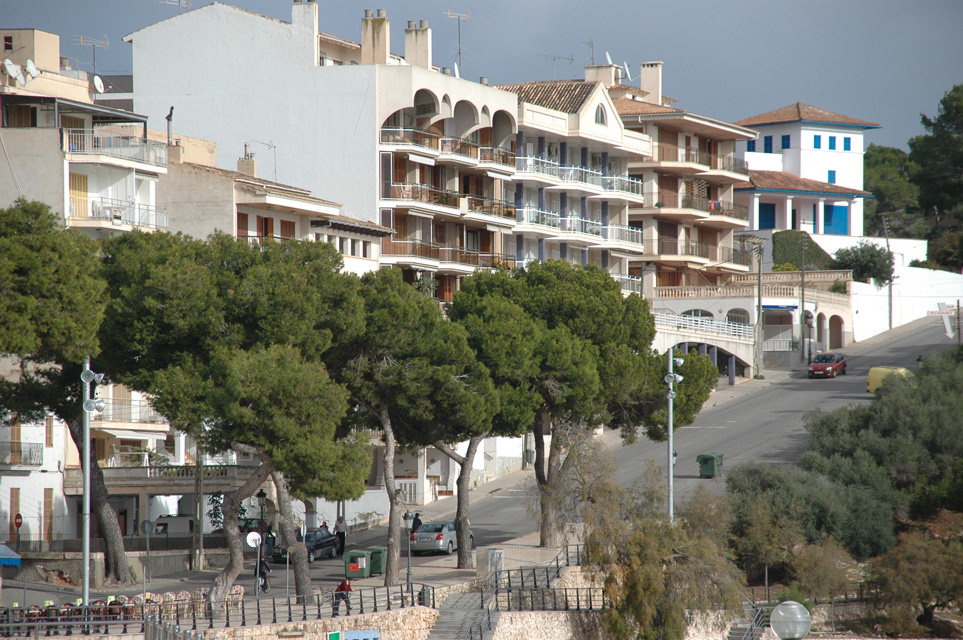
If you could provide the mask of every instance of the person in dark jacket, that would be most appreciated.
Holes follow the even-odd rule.
[[[351,606],[348,594],[353,591],[351,587],[351,578],[345,578],[338,586],[335,591],[333,605],[333,617],[338,617],[339,615],[340,602],[343,600],[346,606],[347,615],[351,615]]]

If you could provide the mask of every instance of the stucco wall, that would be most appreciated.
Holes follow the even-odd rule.
[[[25,199],[44,202],[49,205],[54,213],[63,216],[66,197],[66,166],[64,154],[61,150],[60,130],[51,128],[44,129],[32,128],[3,128],[3,137],[6,151]],[[0,174],[0,207],[10,207],[19,196],[10,168],[4,163],[4,167]]]

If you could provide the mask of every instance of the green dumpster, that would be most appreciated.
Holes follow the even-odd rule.
[[[715,452],[707,452],[697,456],[697,461],[700,466],[700,477],[707,478],[711,478],[722,474],[723,468],[723,454]]]
[[[371,575],[384,574],[386,565],[387,548],[383,546],[373,546],[365,549],[370,555],[370,567],[369,574]]]
[[[344,554],[345,568],[345,578],[365,578],[370,577],[371,559],[370,551],[366,550],[353,550]]]

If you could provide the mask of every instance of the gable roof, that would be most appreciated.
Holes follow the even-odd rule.
[[[682,110],[671,107],[659,105],[654,103],[631,99],[626,97],[612,99],[616,109],[620,115],[668,114],[675,113],[686,113]]]
[[[799,177],[793,174],[782,171],[767,171],[749,170],[749,182],[734,184],[734,190],[745,191],[786,191],[864,197],[874,197],[870,192],[859,190]]]
[[[514,93],[518,96],[520,101],[571,114],[579,111],[600,83],[596,82],[586,82],[582,80],[565,80],[561,81],[535,81],[511,85],[499,85],[497,88]]]
[[[855,118],[803,103],[798,102],[793,104],[758,115],[734,122],[738,125],[750,127],[796,122],[807,122],[853,126],[863,128],[879,128],[880,124]]]

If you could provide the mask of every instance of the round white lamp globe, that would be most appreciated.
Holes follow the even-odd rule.
[[[800,603],[793,601],[785,601],[776,606],[771,613],[770,624],[775,634],[782,640],[799,640],[806,637],[809,633],[811,628],[811,617],[807,609]]]

